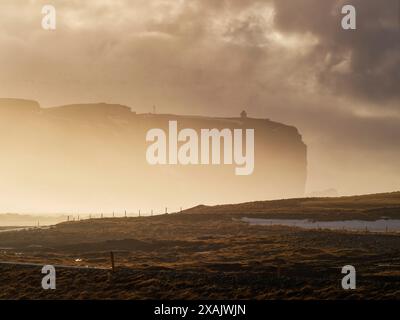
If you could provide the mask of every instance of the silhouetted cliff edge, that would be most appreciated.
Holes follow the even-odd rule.
[[[126,209],[130,210],[169,207],[173,210],[181,206],[185,208],[201,203],[216,204],[304,196],[307,170],[307,149],[297,128],[268,120],[244,117],[222,118],[165,114],[137,114],[126,106],[104,103],[71,105],[43,109],[37,102],[17,99],[0,99],[0,141],[1,147],[0,184],[7,207],[19,207],[23,210],[72,210],[76,208],[81,211],[102,210],[109,211]],[[199,130],[203,128],[251,128],[255,129],[255,170],[252,176],[235,176],[233,166],[150,166],[146,161],[145,155],[148,144],[145,140],[147,130],[154,128],[167,130],[168,120],[177,120],[179,129],[188,128]]]

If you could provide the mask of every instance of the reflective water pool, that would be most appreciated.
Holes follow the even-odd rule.
[[[307,229],[319,229],[344,230],[365,230],[378,232],[395,231],[400,231],[400,220],[392,219],[384,219],[373,221],[354,220],[340,221],[315,221],[304,219],[270,219],[248,218],[242,218],[242,221],[249,223],[251,225],[263,225],[268,226],[275,225],[292,226],[299,227]]]

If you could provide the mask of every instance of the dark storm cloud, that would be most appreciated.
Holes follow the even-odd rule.
[[[318,75],[320,80],[332,90],[340,94],[344,94],[378,102],[394,99],[398,101],[400,94],[399,86],[400,80],[400,5],[398,0],[387,0],[383,1],[375,0],[331,1],[307,0],[291,1],[287,0],[275,0],[274,4],[276,9],[276,28],[290,32],[310,32],[316,35],[320,42],[312,54],[312,60],[322,62],[323,66]],[[357,10],[357,31],[346,31],[341,28],[339,21],[342,16],[340,10],[343,4],[353,4]],[[341,66],[346,70],[340,70]]]
[[[241,74],[240,80],[259,84],[255,89],[266,87],[275,90],[292,90],[302,85],[301,79],[309,78],[322,85],[318,90],[327,90],[335,94],[375,103],[378,110],[384,107],[393,108],[393,102],[399,102],[400,94],[399,86],[400,76],[400,45],[399,0],[380,1],[376,0],[334,1],[306,0],[273,0],[271,1],[193,1],[194,6],[185,5],[176,20],[150,25],[155,29],[184,39],[183,47],[201,42],[207,46],[217,45],[220,50],[213,53],[218,63],[218,56],[225,57],[231,55],[239,68],[235,71],[218,64],[201,65],[206,69],[215,70],[218,79],[225,79],[219,71],[227,72],[227,78],[234,82],[235,74]],[[280,32],[283,37],[298,37],[300,44],[308,34],[314,36],[318,42],[306,54],[300,55],[286,53],[282,54],[270,37],[273,32]],[[349,3],[357,8],[357,31],[346,31],[341,28],[341,7]],[[263,10],[272,4],[274,9],[273,26],[269,25]],[[220,39],[210,36],[211,26],[217,21],[225,21],[218,30]],[[296,69],[291,68],[289,75],[284,65],[298,64]],[[257,93],[244,91],[242,94],[254,97]],[[255,70],[265,70],[261,78]],[[228,40],[225,44],[219,43],[221,39]],[[274,65],[270,65],[266,60],[274,61]],[[286,50],[298,50],[294,47]],[[282,63],[276,64],[280,58]]]
[[[60,96],[72,95],[74,90],[67,82],[82,81],[91,90],[96,91],[99,83],[108,81],[108,96],[116,95],[114,85],[136,87],[137,98],[122,94],[122,102],[140,104],[148,97],[149,85],[158,85],[161,97],[167,93],[174,103],[204,105],[206,94],[219,104],[232,105],[232,100],[243,103],[261,100],[262,92],[320,91],[325,90],[340,95],[374,102],[379,108],[393,108],[393,102],[399,99],[400,56],[398,0],[351,0],[357,9],[358,31],[343,31],[340,26],[342,1],[298,0],[243,0],[141,1],[60,1],[55,3],[58,10],[59,30],[51,37],[40,29],[40,7],[45,1],[27,1],[25,6],[6,0],[1,3],[4,13],[1,38],[4,50],[0,53],[0,62],[6,65],[2,76],[9,80],[7,72],[20,79],[30,77],[23,72],[41,71],[41,77],[65,90]],[[93,69],[92,77],[85,71]]]

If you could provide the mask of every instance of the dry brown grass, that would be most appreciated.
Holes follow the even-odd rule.
[[[91,270],[57,269],[57,290],[51,292],[42,290],[40,284],[41,278],[40,267],[33,267],[0,265],[0,299],[40,299],[44,298],[69,299],[400,299],[400,235],[306,230],[289,227],[271,227],[251,226],[236,220],[238,213],[230,214],[226,211],[218,214],[203,214],[186,213],[154,217],[107,219],[62,223],[48,230],[33,230],[0,234],[1,247],[13,248],[0,250],[0,260],[39,263],[106,267],[110,266],[109,251],[115,252],[117,269],[110,279],[108,270]],[[341,267],[349,263],[357,268],[357,290],[348,292],[341,289]],[[355,206],[351,214],[355,215],[361,208]]]

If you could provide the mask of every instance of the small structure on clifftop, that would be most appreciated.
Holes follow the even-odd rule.
[[[243,110],[240,115],[242,119],[247,119],[247,112],[244,110]]]

